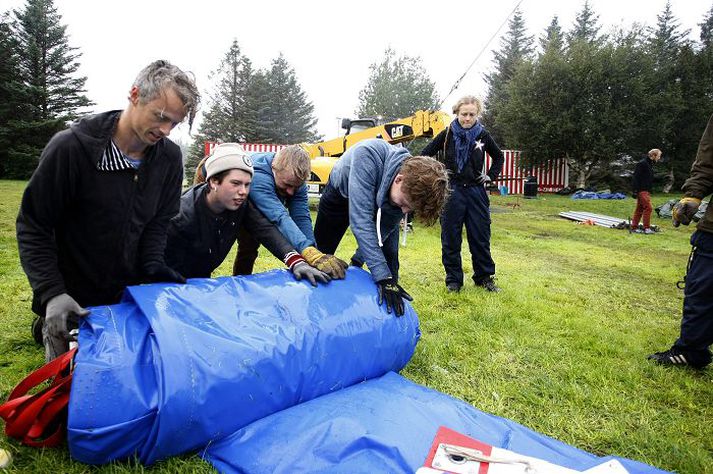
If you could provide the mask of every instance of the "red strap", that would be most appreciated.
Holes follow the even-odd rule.
[[[61,443],[64,437],[65,430],[66,408],[68,404],[72,377],[71,372],[63,376],[71,367],[71,363],[76,352],[76,348],[53,360],[29,375],[13,390],[7,402],[0,406],[0,415],[6,422],[5,432],[9,436],[20,439],[23,444],[36,447],[45,446],[55,446]],[[52,378],[49,386],[33,395],[26,395],[28,391]],[[46,432],[48,428],[54,428],[50,434]]]
[[[51,361],[30,374],[16,386],[7,399],[11,400],[25,394],[31,389],[51,378],[56,378],[64,370],[68,367],[76,352],[76,347]]]

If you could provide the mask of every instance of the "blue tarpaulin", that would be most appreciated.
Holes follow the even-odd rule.
[[[222,473],[258,474],[319,473],[340,474],[367,473],[412,474],[423,464],[439,427],[444,426],[488,444],[537,458],[575,470],[583,471],[611,459],[618,459],[631,474],[661,474],[666,472],[632,460],[609,457],[601,458],[531,430],[519,424],[478,410],[467,403],[411,382],[394,372],[381,377],[315,399],[267,417],[251,424],[223,440],[208,446],[203,455]]]
[[[626,199],[626,195],[622,193],[597,192],[593,192],[580,190],[571,195],[571,199],[577,200],[578,199],[615,199],[617,200],[622,199]]]
[[[146,465],[169,456],[205,447],[256,420],[305,401],[402,368],[411,357],[420,335],[416,314],[408,303],[404,317],[396,317],[377,304],[377,290],[368,272],[351,267],[345,280],[312,287],[306,282],[298,282],[284,269],[247,277],[190,280],[187,285],[155,284],[127,288],[122,304],[91,308],[91,314],[80,323],[79,345],[69,405],[68,438],[71,457],[86,463],[99,464],[136,455]]]

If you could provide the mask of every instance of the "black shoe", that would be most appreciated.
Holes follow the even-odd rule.
[[[683,351],[674,347],[664,352],[657,352],[648,356],[647,359],[652,360],[657,363],[662,365],[679,366],[688,366],[697,369],[701,369],[707,366],[710,362],[710,360],[704,363],[700,361],[692,361],[687,358]]]
[[[44,319],[39,317],[40,316],[36,316],[32,323],[31,329],[33,338],[38,345],[43,345],[43,339],[42,330],[44,322]]]
[[[495,283],[493,277],[489,277],[484,279],[475,281],[475,285],[478,286],[485,288],[487,291],[494,292],[500,292],[501,290]]]
[[[453,282],[451,282],[446,284],[446,287],[449,292],[459,292],[461,289],[461,285],[457,283]]]

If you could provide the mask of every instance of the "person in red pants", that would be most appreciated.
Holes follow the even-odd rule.
[[[648,152],[648,156],[638,162],[633,175],[633,193],[637,200],[635,211],[631,223],[631,227],[635,233],[653,234],[654,232],[650,227],[650,217],[653,209],[650,196],[652,189],[654,173],[653,172],[653,165],[661,159],[662,152],[658,149],[653,149]],[[638,228],[640,219],[643,220],[643,231]]]

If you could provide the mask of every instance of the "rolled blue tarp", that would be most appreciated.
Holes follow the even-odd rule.
[[[662,470],[631,460],[614,457],[599,457],[536,432],[512,421],[483,412],[464,402],[414,383],[395,373],[388,374],[318,398],[264,418],[207,447],[203,455],[220,473],[261,474],[295,474],[299,473],[350,474],[357,473],[412,474],[423,465],[439,427],[443,426],[495,447],[507,449],[522,455],[534,457],[578,471],[583,471],[615,458],[632,474],[666,474]]]
[[[377,290],[368,272],[351,267],[346,278],[315,287],[295,280],[285,269],[246,277],[190,280],[187,285],[157,284],[128,287],[122,304],[91,308],[90,316],[82,320],[69,405],[68,440],[71,457],[85,463],[99,464],[136,455],[145,464],[206,446],[265,416],[317,397],[402,368],[410,360],[420,335],[417,316],[408,303],[404,317],[396,317],[377,304]]]

